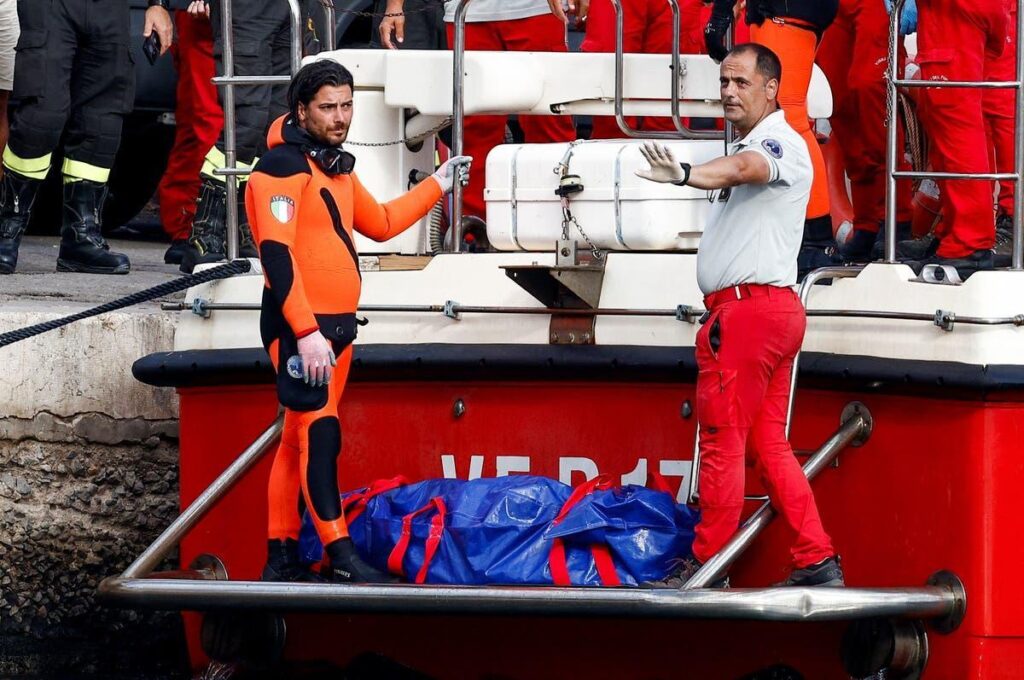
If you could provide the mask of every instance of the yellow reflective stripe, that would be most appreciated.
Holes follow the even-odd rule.
[[[87,180],[103,184],[108,183],[110,172],[110,168],[104,168],[87,163],[65,158],[62,168],[65,184],[82,180]]]
[[[9,145],[5,149],[3,155],[3,162],[4,166],[27,178],[40,180],[45,179],[50,167],[52,154],[47,154],[41,157],[29,159],[25,159],[20,157],[12,151]]]
[[[224,182],[226,176],[215,174],[215,171],[227,167],[227,161],[224,153],[214,146],[208,151],[201,170],[201,174],[220,182]],[[255,158],[251,164],[236,162],[236,168],[251,172],[259,158]],[[240,182],[248,180],[248,174],[238,176]]]

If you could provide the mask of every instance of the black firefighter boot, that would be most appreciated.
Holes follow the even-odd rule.
[[[62,236],[57,264],[57,271],[101,274],[127,274],[130,270],[130,259],[122,253],[111,252],[101,233],[101,215],[107,192],[106,184],[83,180],[64,184],[63,193],[64,198]]]
[[[27,227],[31,211],[41,180],[36,180],[25,177],[9,169],[5,169],[0,186],[0,274],[13,274],[17,264],[20,241]]]
[[[191,234],[180,265],[180,270],[185,273],[191,273],[196,265],[226,260],[226,203],[227,197],[225,183],[203,175],[201,188]]]

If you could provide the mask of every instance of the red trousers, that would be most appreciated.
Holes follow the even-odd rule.
[[[797,535],[791,551],[794,568],[802,568],[836,554],[829,537],[824,531],[810,486],[784,433],[793,362],[802,342],[806,326],[805,312],[792,289],[767,286],[738,286],[704,298],[711,315],[696,336],[696,356],[698,367],[696,411],[700,428],[700,449],[701,461],[699,483],[701,516],[692,550],[697,560],[706,561],[721,549],[739,527],[745,490],[745,454],[750,443],[760,476],[776,510]]]
[[[523,19],[487,22],[466,23],[466,50],[566,52],[565,25],[552,14],[544,14]],[[464,192],[464,214],[486,218],[485,202],[483,195],[486,184],[486,158],[489,151],[504,141],[506,116],[468,116],[465,121],[464,153],[475,158],[470,181]],[[571,116],[523,116],[518,117],[527,142],[568,142],[577,138]],[[449,44],[454,43],[454,30],[452,24],[447,24]]]
[[[982,97],[986,136],[990,153],[990,163],[997,173],[1014,172],[1014,124],[1015,92],[1011,90],[984,90]],[[1009,19],[1006,47],[998,58],[991,53],[986,54],[985,69],[985,80],[996,81],[1011,81],[1016,79],[1017,27],[1017,11],[1016,0],[1002,0]],[[998,191],[998,212],[1013,216],[1014,183],[1010,181],[1000,181]]]
[[[1006,42],[1008,18],[1002,0],[931,0],[919,4],[918,45],[918,60],[924,80],[980,81],[985,77],[986,52],[992,57],[1002,54]],[[981,93],[953,88],[922,89],[922,120],[930,141],[930,160],[935,171],[977,173],[989,172],[990,166]],[[962,257],[993,246],[995,233],[992,206],[992,186],[988,182],[973,180],[945,180],[941,183],[943,220],[936,229],[941,240],[937,254],[941,257]]]
[[[190,234],[200,185],[199,174],[205,155],[218,138],[223,124],[223,113],[218,101],[217,88],[210,82],[214,75],[213,40],[209,19],[191,17],[187,12],[177,11],[175,17],[179,41],[171,48],[178,76],[176,95],[176,137],[166,170],[158,189],[161,217],[164,230],[172,240],[187,239]]]
[[[833,93],[832,139],[840,145],[850,187],[851,199],[854,214],[854,229],[876,233],[885,216],[886,156],[886,76],[888,48],[888,15],[883,4],[874,0],[841,0],[836,21],[826,30],[816,60],[828,79]],[[898,220],[909,220],[910,182],[902,179],[898,186]]]

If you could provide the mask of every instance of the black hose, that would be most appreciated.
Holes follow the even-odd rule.
[[[252,264],[243,258],[226,264],[166,282],[130,295],[78,313],[31,326],[0,334],[0,348],[90,317],[110,312],[178,292],[200,284],[249,272]]]

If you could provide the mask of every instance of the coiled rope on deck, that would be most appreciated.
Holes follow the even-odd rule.
[[[241,259],[194,274],[184,276],[80,312],[72,315],[0,334],[0,348],[70,324],[84,319],[156,299],[204,283],[237,275],[248,273],[253,265],[247,260]]]

